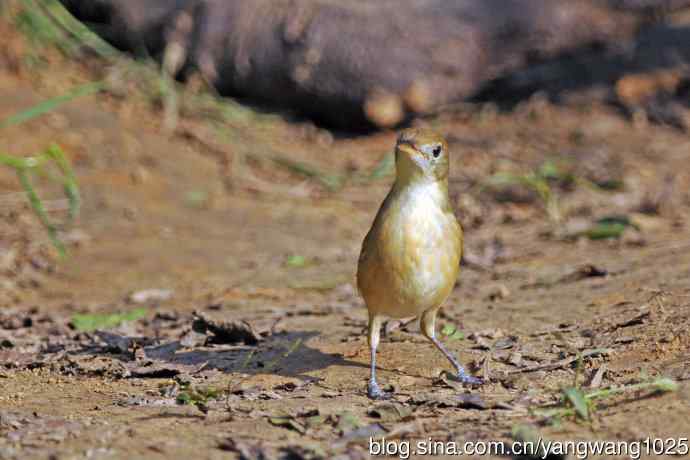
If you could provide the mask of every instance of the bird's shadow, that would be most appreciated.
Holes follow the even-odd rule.
[[[306,344],[310,339],[319,335],[317,331],[302,330],[286,332],[274,335],[256,345],[205,347],[180,351],[170,358],[172,362],[205,367],[215,369],[228,373],[240,373],[252,375],[259,374],[274,374],[289,377],[306,378],[308,373],[324,369],[331,366],[346,366],[367,367],[360,363],[348,360],[338,353],[325,353]]]
[[[340,353],[326,353],[307,344],[311,339],[320,335],[318,331],[310,330],[284,331],[270,336],[254,345],[214,343],[185,347],[179,339],[157,343],[145,338],[123,336],[111,333],[99,333],[100,343],[87,344],[68,354],[86,358],[99,357],[116,361],[129,370],[129,377],[169,377],[181,374],[194,375],[207,370],[216,370],[226,374],[251,375],[269,374],[295,378],[305,381],[315,381],[320,380],[309,374],[334,366],[345,366],[369,370],[369,364],[347,359]],[[377,370],[403,375],[403,371],[378,365]],[[358,342],[354,347],[362,347]],[[107,343],[103,344],[104,337]]]
[[[99,356],[118,361],[129,370],[132,377],[167,377],[179,374],[195,374],[207,370],[216,370],[229,374],[244,374],[248,375],[269,374],[297,378],[303,380],[315,380],[309,373],[333,366],[348,366],[368,369],[369,365],[346,359],[341,353],[326,353],[307,344],[309,340],[319,335],[319,332],[311,330],[298,330],[274,334],[254,345],[211,343],[187,347],[178,339],[161,343],[136,345],[141,338],[121,336],[115,334],[101,335],[101,343],[86,345],[70,353],[74,356],[91,357]],[[110,344],[103,345],[102,340],[104,336]]]

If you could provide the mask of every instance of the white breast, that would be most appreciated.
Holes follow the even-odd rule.
[[[449,271],[455,272],[453,265],[458,263],[458,254],[459,246],[453,239],[453,226],[456,225],[454,216],[443,211],[444,192],[436,183],[410,187],[401,198],[404,211],[398,214],[400,232],[398,237],[402,240],[397,246],[402,252],[398,254],[390,254],[406,267],[402,291],[413,309],[418,313],[434,306],[441,290],[447,289]]]

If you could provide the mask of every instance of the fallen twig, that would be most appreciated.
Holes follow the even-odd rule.
[[[556,362],[538,365],[507,371],[506,374],[511,374],[532,372],[544,370],[552,370],[564,368],[577,361],[584,358],[610,354],[612,350],[604,348],[600,348],[596,349],[586,350],[581,353],[563,359]]]

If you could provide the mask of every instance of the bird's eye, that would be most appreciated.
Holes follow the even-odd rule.
[[[434,157],[432,158],[437,159],[441,156],[443,148],[441,143],[430,143],[429,144],[425,144],[421,146],[420,151],[424,153],[427,157]]]

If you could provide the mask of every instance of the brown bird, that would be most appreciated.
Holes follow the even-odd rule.
[[[368,336],[371,353],[371,375],[368,386],[368,397],[379,399],[387,396],[379,387],[376,380],[376,354],[383,318],[420,317],[421,331],[448,359],[456,369],[458,377],[462,382],[475,385],[482,383],[481,379],[470,376],[453,356],[435,336],[435,321],[438,310],[452,290],[457,278],[462,251],[463,233],[451,207],[448,192],[449,156],[447,141],[440,135],[427,129],[408,129],[401,132],[395,146],[396,179],[380,208],[370,229],[363,242],[358,264],[357,283],[369,311],[369,329]]]

